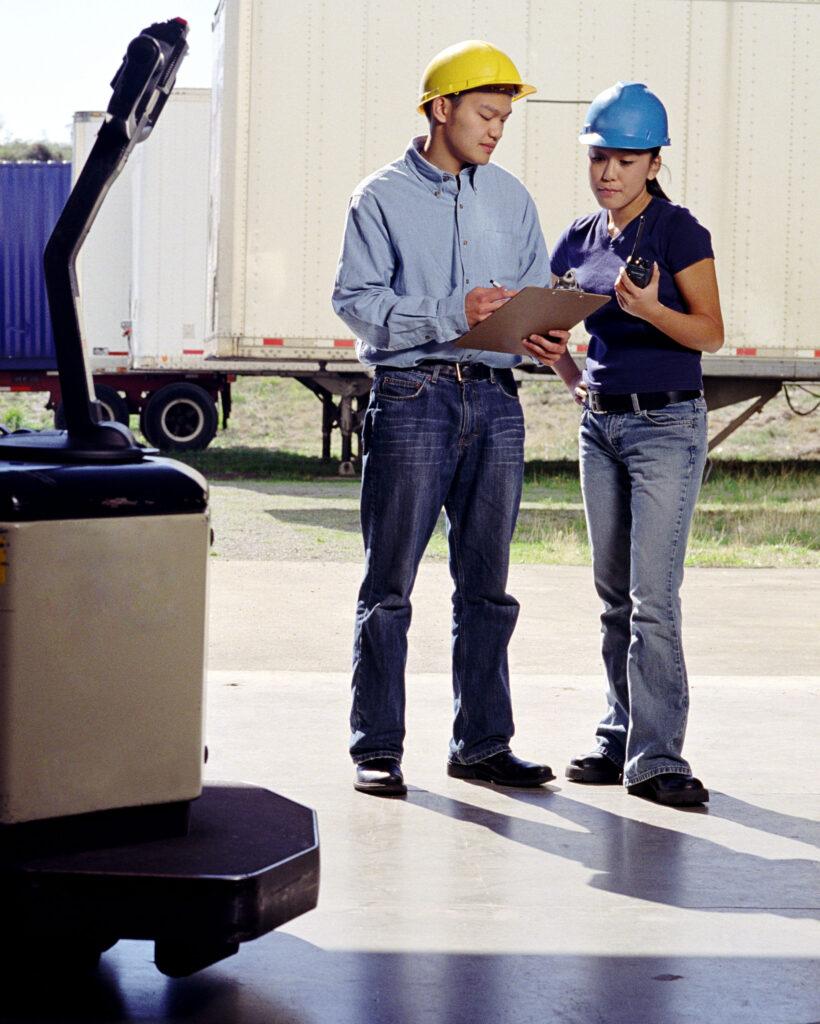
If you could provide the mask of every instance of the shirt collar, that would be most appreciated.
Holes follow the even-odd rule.
[[[453,174],[435,166],[424,157],[422,152],[427,136],[421,135],[413,138],[409,144],[404,159],[414,175],[425,183],[429,183],[435,189],[446,189],[448,183],[455,191],[455,178]],[[470,183],[474,191],[478,192],[476,177],[479,169],[477,165],[467,165],[460,173],[460,177]]]
[[[652,196],[649,202],[642,212],[631,221],[614,239],[609,236],[608,229],[608,213],[606,209],[600,209],[600,229],[601,235],[605,242],[611,246],[618,244],[620,248],[623,244],[623,239],[628,235],[633,242],[636,233],[639,220],[641,216],[645,216],[646,230],[653,226],[658,214],[658,205],[656,197]]]

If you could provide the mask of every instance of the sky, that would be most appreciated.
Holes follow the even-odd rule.
[[[178,87],[209,87],[211,83],[211,24],[218,0],[32,0],[0,0],[0,143],[15,138],[30,140],[47,139],[53,143],[70,142],[74,111],[106,109],[111,92],[109,84],[131,39],[151,23],[182,16],[189,24],[189,51],[176,78]]]

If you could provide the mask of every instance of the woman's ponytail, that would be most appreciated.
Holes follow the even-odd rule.
[[[651,196],[670,201],[669,197],[664,191],[657,179],[657,178],[647,180],[646,185],[647,191]],[[660,147],[656,147],[648,151],[654,160],[660,153]]]

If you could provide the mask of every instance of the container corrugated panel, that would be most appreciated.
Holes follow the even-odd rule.
[[[43,250],[70,192],[71,168],[69,163],[0,163],[0,369],[50,369],[56,366],[54,342],[47,300],[43,268]]]

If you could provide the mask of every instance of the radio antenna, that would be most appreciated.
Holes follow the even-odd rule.
[[[641,239],[645,223],[645,216],[641,215],[639,219],[639,223],[635,239],[632,250],[628,258],[627,262],[632,262]]]

